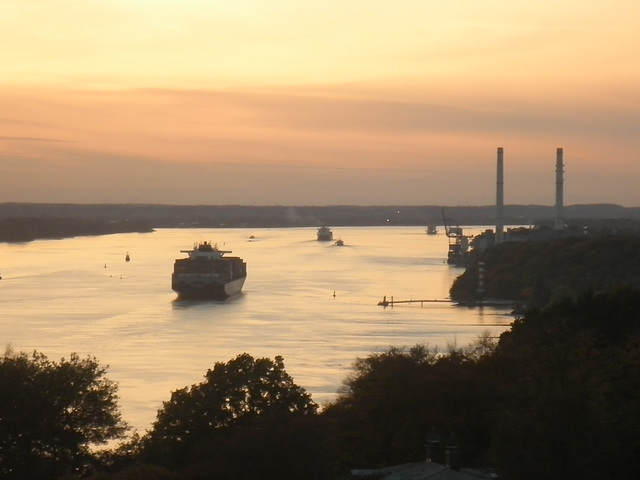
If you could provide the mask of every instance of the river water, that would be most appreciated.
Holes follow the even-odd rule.
[[[385,308],[377,305],[383,298],[399,300],[445,300],[452,281],[463,271],[445,264],[448,242],[445,235],[428,235],[420,227],[335,227],[333,236],[344,241],[343,247],[315,240],[316,228],[248,229],[161,229],[147,234],[124,234],[56,240],[44,240],[21,244],[0,244],[0,341],[18,351],[39,351],[55,362],[75,352],[82,357],[95,356],[102,366],[108,366],[107,377],[119,385],[120,407],[124,420],[141,433],[149,428],[158,410],[174,390],[203,381],[207,369],[245,352],[257,357],[283,356],[287,372],[321,404],[333,398],[355,359],[390,348],[422,344],[444,349],[451,344],[466,346],[486,330],[497,336],[508,328],[513,319],[506,308],[469,309],[446,302],[410,303]],[[169,283],[174,259],[186,256],[179,251],[192,248],[196,241],[210,241],[247,261],[248,275],[242,295],[225,302],[179,302]],[[484,228],[465,230],[469,235]]]

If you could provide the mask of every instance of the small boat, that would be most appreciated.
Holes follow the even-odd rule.
[[[175,260],[172,278],[172,289],[178,293],[180,299],[201,299],[224,300],[241,292],[247,275],[246,263],[239,257],[224,256],[233,252],[219,249],[216,245],[206,241],[195,245],[192,250],[181,250],[182,253],[187,253],[188,257]]]
[[[128,262],[130,261],[130,256],[128,252],[127,252],[125,257],[125,261]]]
[[[317,240],[320,241],[329,241],[333,240],[333,233],[330,228],[326,227],[327,226],[323,226],[317,229]]]
[[[344,243],[342,239],[339,239],[335,241],[334,245],[337,246],[344,246]]]
[[[428,225],[427,229],[426,231],[427,235],[437,235],[438,233],[437,226],[435,225]]]

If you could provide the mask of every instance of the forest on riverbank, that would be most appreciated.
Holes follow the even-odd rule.
[[[512,301],[514,305],[543,307],[565,297],[576,299],[587,292],[602,293],[621,287],[640,288],[640,234],[611,234],[607,235],[588,235],[544,241],[504,242],[480,252],[472,251],[468,265],[465,270],[454,282],[450,290],[451,297],[455,302],[472,303],[488,299]],[[484,292],[478,293],[480,265],[482,263]]]

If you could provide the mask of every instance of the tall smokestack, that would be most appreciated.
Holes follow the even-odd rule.
[[[556,169],[556,207],[555,230],[564,230],[563,205],[563,175],[564,171],[563,158],[563,148],[557,148]]]
[[[503,148],[498,146],[497,153],[497,177],[496,200],[496,228],[495,243],[498,244],[503,241],[504,217],[504,167]]]

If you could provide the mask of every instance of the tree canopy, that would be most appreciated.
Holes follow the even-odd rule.
[[[30,355],[24,353],[16,354],[8,349],[0,359],[0,462],[0,478],[5,479],[50,479],[67,472],[81,472],[86,468],[91,458],[89,448],[93,445],[104,444],[109,440],[122,436],[126,429],[119,412],[117,402],[117,385],[105,377],[106,368],[100,366],[94,357],[82,359],[76,354],[71,354],[69,359],[62,359],[58,362],[49,361],[42,353],[34,352]]]
[[[245,353],[206,372],[204,382],[174,391],[162,407],[151,430],[115,452],[108,466],[114,477],[94,475],[95,480],[147,478],[191,480],[266,480],[288,478],[323,480],[355,468],[374,468],[426,460],[454,464],[448,453],[459,452],[459,465],[497,467],[501,477],[522,480],[545,478],[550,480],[615,478],[625,480],[640,478],[640,434],[640,291],[624,288],[604,293],[587,292],[575,298],[568,297],[543,309],[528,309],[496,340],[487,331],[474,344],[462,348],[452,345],[442,352],[427,346],[395,347],[356,360],[335,401],[320,412],[308,393],[286,373],[282,357],[256,359]],[[54,364],[38,353],[17,355],[7,352],[0,363],[0,478],[48,480],[68,471],[77,476],[90,461],[87,446],[119,435],[123,429],[115,404],[115,386],[103,377],[104,371],[94,359],[71,358]]]
[[[612,293],[596,295],[587,293],[577,300],[566,299],[542,311],[532,310],[515,322],[511,330],[502,335],[494,361],[499,368],[496,372],[500,380],[496,397],[494,442],[492,448],[494,457],[511,477],[524,479],[607,478],[631,479],[640,477],[640,465],[636,453],[640,447],[640,299],[638,291],[622,289]]]
[[[394,347],[385,352],[356,360],[352,372],[345,380],[340,396],[324,411],[331,428],[332,455],[337,463],[345,468],[365,468],[380,467],[424,460],[426,456],[425,446],[429,435],[443,446],[439,460],[444,464],[444,445],[451,442],[463,446],[468,463],[476,462],[480,454],[477,450],[487,449],[489,426],[484,424],[486,417],[481,414],[489,400],[483,389],[484,378],[477,363],[491,351],[490,339],[485,336],[475,345],[463,350],[451,345],[446,353],[419,345],[407,349]]]
[[[275,479],[291,468],[304,467],[306,477],[311,478],[313,465],[317,463],[317,440],[314,436],[313,427],[317,406],[306,391],[294,383],[292,377],[285,371],[283,357],[253,359],[251,355],[244,353],[226,363],[218,362],[206,373],[204,382],[174,391],[170,400],[164,403],[150,432],[142,441],[143,456],[152,463],[177,469],[202,468],[206,463],[211,478],[270,478],[270,471]]]
[[[576,300],[587,291],[598,293],[610,292],[620,287],[640,288],[640,235],[616,235],[576,237],[550,241],[503,242],[480,253],[473,251],[469,267],[455,280],[450,290],[451,298],[457,301],[472,301],[477,299],[479,261],[484,262],[484,288],[488,298],[512,300],[517,304],[529,306],[545,307],[566,297]]]
[[[425,444],[432,441],[439,446],[438,461],[446,463],[446,446],[458,447],[461,464],[499,468],[502,477],[517,479],[617,478],[630,480],[640,477],[640,465],[636,453],[640,447],[640,319],[640,296],[637,290],[622,289],[605,294],[585,294],[575,300],[568,298],[543,310],[529,310],[490,348],[485,337],[474,347],[439,353],[417,346],[410,349],[396,348],[358,360],[339,397],[324,413],[331,428],[332,457],[344,468],[371,468],[424,460],[427,455]]]

